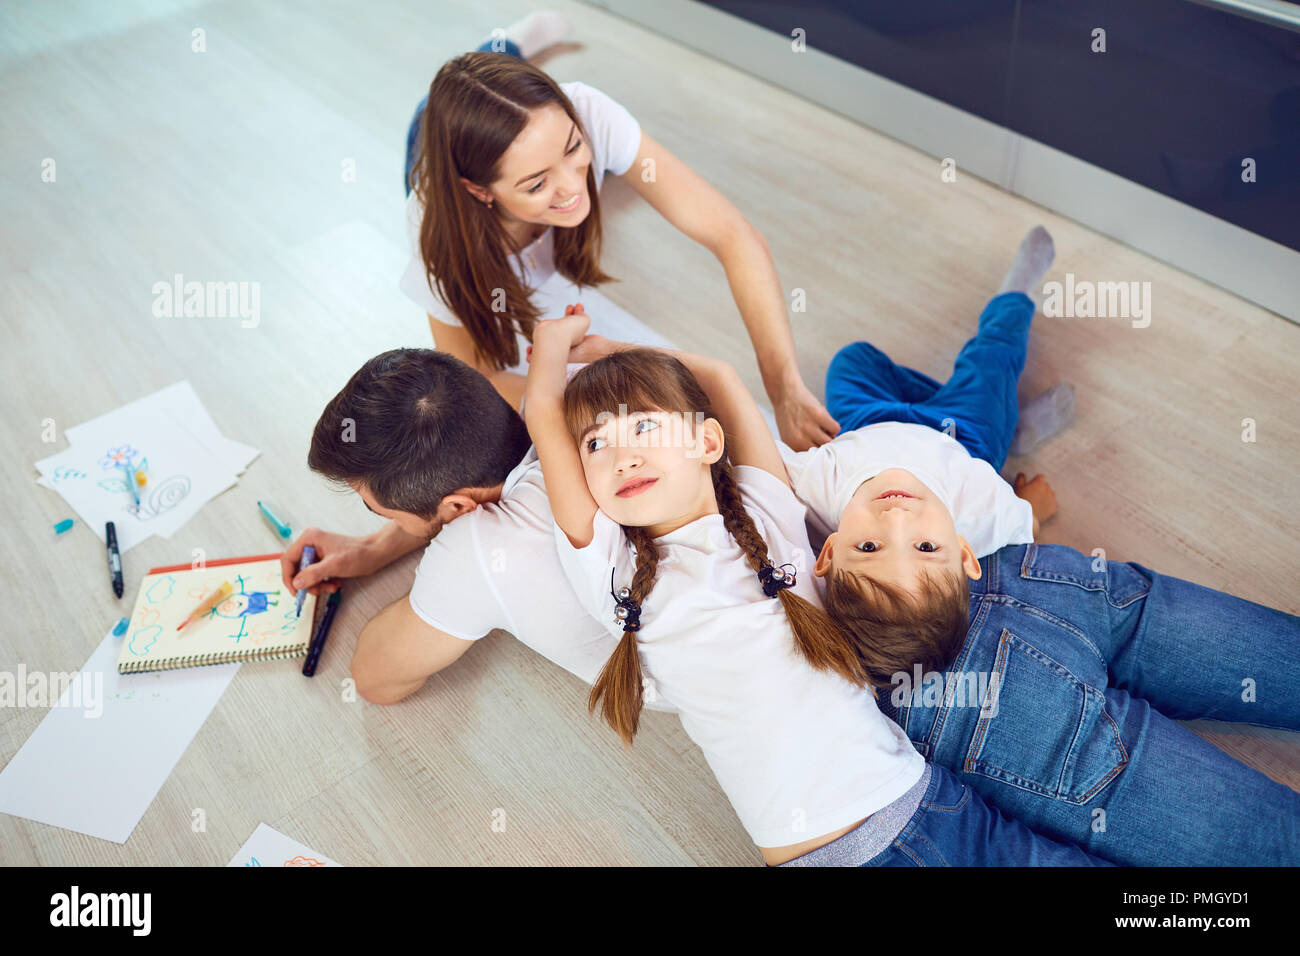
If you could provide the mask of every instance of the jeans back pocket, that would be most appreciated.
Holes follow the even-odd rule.
[[[1106,711],[1104,695],[1033,644],[1004,628],[1000,637],[996,659],[963,767],[965,772],[979,774],[1056,799],[1075,804],[1086,804],[1124,768],[1128,759],[1116,723]]]

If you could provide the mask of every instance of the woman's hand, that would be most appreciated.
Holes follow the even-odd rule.
[[[383,566],[383,557],[372,549],[370,536],[350,536],[324,531],[313,527],[305,530],[281,556],[282,578],[286,587],[296,591],[301,585],[313,594],[331,593],[339,588],[340,582],[332,579],[369,576]],[[308,545],[316,549],[316,560],[299,573],[298,568],[303,548]]]
[[[774,414],[781,439],[795,451],[803,451],[826,443],[838,434],[840,427],[825,408],[807,388],[800,377],[796,374],[790,378],[779,392],[772,395]]]

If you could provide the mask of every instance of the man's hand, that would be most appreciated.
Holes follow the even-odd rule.
[[[827,443],[839,433],[840,426],[798,377],[791,378],[782,391],[773,397],[773,408],[780,436],[794,451],[801,451]]]
[[[1054,492],[1043,474],[1039,474],[1029,481],[1022,471],[1016,475],[1012,485],[1014,493],[1031,504],[1032,513],[1037,523],[1045,522],[1057,512],[1057,502]]]
[[[341,585],[336,579],[367,576],[382,567],[382,557],[372,549],[369,536],[348,536],[308,527],[281,556],[282,578],[286,587],[295,591],[300,587],[306,587],[311,594],[331,593]],[[299,574],[298,565],[305,545],[312,545],[316,550],[316,560]]]

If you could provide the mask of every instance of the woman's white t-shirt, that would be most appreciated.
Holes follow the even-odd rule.
[[[713,513],[656,539],[661,551],[656,581],[642,608],[637,643],[648,697],[661,697],[678,711],[684,730],[700,748],[754,843],[760,847],[784,846],[808,840],[863,819],[900,797],[920,778],[925,763],[900,728],[882,716],[870,691],[858,688],[837,675],[812,668],[795,648],[793,633],[779,599],[766,597],[742,550],[725,530],[722,515]],[[810,569],[812,563],[804,523],[804,509],[786,484],[762,469],[737,465],[734,470],[744,506],[753,518],[775,564],[791,563],[798,569],[795,593],[821,607]],[[623,631],[614,618],[615,599],[610,592],[612,567],[614,589],[631,584],[636,554],[617,522],[597,511],[592,543],[576,550],[557,526],[554,531],[560,562],[581,604],[618,638]]]
[[[572,103],[586,133],[592,156],[591,166],[597,190],[601,188],[606,171],[620,176],[629,169],[640,147],[641,132],[637,120],[619,103],[596,88],[575,81],[559,84]],[[407,228],[412,254],[399,285],[404,294],[432,317],[449,325],[460,326],[461,322],[431,286],[419,249],[419,234],[424,210],[414,190],[407,198]],[[512,265],[526,289],[537,290],[555,275],[554,258],[554,228],[547,228],[539,238],[512,259]],[[526,375],[527,367],[524,357],[528,343],[522,335],[517,334],[520,362],[507,370]],[[575,298],[557,289],[555,298],[562,300]]]

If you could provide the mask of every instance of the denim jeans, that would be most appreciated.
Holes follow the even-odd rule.
[[[1117,863],[1139,865],[1294,865],[1300,862],[1300,795],[1234,759],[1174,720],[1208,718],[1300,730],[1300,618],[1128,563],[1108,562],[1059,545],[1009,546],[982,560],[983,578],[971,582],[971,622],[965,643],[945,673],[880,692],[881,710],[900,724],[923,757],[950,769],[994,806],[1037,831]]]
[[[976,458],[983,458],[1000,471],[1007,456],[1018,420],[1017,383],[1025,362],[1030,326],[1035,310],[1033,301],[1022,292],[1007,292],[990,299],[980,315],[977,334],[966,343],[958,355],[948,382],[941,384],[920,371],[898,365],[876,347],[864,341],[847,345],[834,356],[827,370],[825,389],[827,409],[845,432],[879,422],[911,422],[948,432]]]
[[[420,146],[419,135],[421,122],[427,101],[427,94],[419,101],[408,127],[405,158],[404,181],[405,193],[408,197],[412,189],[411,174],[419,154]],[[500,48],[495,52],[502,52],[515,57],[522,58],[521,50],[511,41],[504,38],[499,41],[489,40],[479,46],[475,52],[485,52],[492,51],[494,42],[497,42]]]
[[[917,810],[888,848],[860,866],[1106,866],[1107,861],[1084,852],[1077,846],[1053,840],[1033,832],[1021,822],[1010,819],[990,806],[971,788],[942,766],[931,765],[931,777]]]

